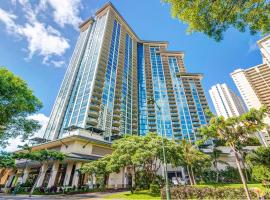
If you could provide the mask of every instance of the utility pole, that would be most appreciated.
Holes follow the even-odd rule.
[[[166,156],[164,144],[164,137],[163,132],[161,133],[162,139],[162,147],[163,155],[164,171],[165,180],[166,188],[166,199],[168,200],[172,199],[170,197],[170,192],[168,180],[167,167]],[[153,98],[149,98],[148,101],[149,104],[155,104],[157,107],[160,113],[163,114],[161,113],[161,109],[160,107],[157,103]]]

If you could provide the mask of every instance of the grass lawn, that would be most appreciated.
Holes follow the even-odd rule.
[[[240,188],[244,186],[241,184],[201,184],[203,185],[198,185],[195,187],[221,187],[236,188]],[[268,188],[263,187],[261,183],[260,185],[259,183],[257,184],[248,184],[248,188],[250,189],[255,188],[259,188],[263,190],[265,192],[270,192],[270,189]]]
[[[108,196],[104,197],[104,199],[152,199],[159,200],[161,199],[160,195],[155,195],[151,194],[148,190],[144,190],[142,191],[134,192],[132,195],[130,191],[129,191],[116,194],[115,194]]]

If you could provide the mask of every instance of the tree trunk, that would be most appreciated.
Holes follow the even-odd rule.
[[[239,151],[241,152],[239,152],[241,156],[241,162],[243,166],[244,171],[246,180],[248,183],[249,179],[248,181],[248,175],[247,168],[245,163],[244,152]]]
[[[220,182],[219,181],[219,171],[217,171],[216,174],[216,183]]]
[[[193,180],[191,176],[189,166],[187,164],[187,170],[190,182],[191,185],[194,185]]]
[[[218,183],[219,179],[219,173],[217,165],[217,161],[215,159],[214,165],[216,172],[216,183]]]
[[[196,185],[196,181],[193,169],[191,166],[191,173],[193,181],[193,184]]]
[[[133,168],[134,174],[134,186],[136,189],[137,185],[137,184],[136,180],[137,182],[136,177],[136,166],[134,164]]]
[[[249,181],[248,178],[248,174],[247,169],[245,165],[245,163],[243,163],[245,175],[247,182]]]
[[[246,180],[241,167],[240,162],[239,156],[237,151],[233,145],[230,145],[230,146],[234,153],[236,160],[236,162],[240,176],[244,187],[244,189],[246,193],[247,199],[250,200],[251,200],[251,197],[248,189]]]

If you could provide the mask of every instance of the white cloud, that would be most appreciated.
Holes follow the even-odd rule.
[[[80,0],[45,0],[41,2],[44,4],[44,2],[48,3],[53,9],[53,13],[54,21],[60,25],[62,27],[64,27],[66,25],[71,25],[75,28],[77,28],[80,22],[81,24],[82,20],[79,16],[80,9],[82,8],[82,4],[81,4]]]
[[[33,119],[39,122],[41,126],[41,129],[36,132],[33,137],[41,137],[43,136],[46,129],[47,124],[49,120],[49,117],[41,113],[37,114],[35,114],[28,117],[31,119]],[[10,145],[7,146],[5,150],[6,151],[10,152],[18,150],[18,145],[22,145],[26,143],[27,142],[22,142],[20,137],[15,138],[11,139],[8,141]]]
[[[12,29],[16,26],[14,22],[14,21],[17,17],[17,16],[4,10],[0,8],[0,21],[1,21],[6,25],[7,29],[9,32],[13,30]]]
[[[62,27],[66,24],[70,24],[74,26],[77,26],[81,20],[78,16],[79,12],[80,5],[80,1],[76,0],[71,1],[71,0],[60,1],[56,1],[42,0],[36,6],[32,6],[32,4],[27,0],[18,0],[19,4],[24,12],[26,21],[24,24],[20,24],[15,21],[19,18],[15,14],[11,13],[0,8],[0,22],[4,23],[6,27],[7,33],[17,36],[21,39],[26,39],[27,45],[28,59],[30,59],[35,55],[40,55],[43,59],[42,63],[48,65],[53,65],[59,67],[64,64],[64,60],[55,60],[55,57],[61,57],[65,54],[66,50],[70,47],[69,42],[60,32],[51,26],[46,24],[38,19],[38,16],[41,12],[46,10],[46,4],[49,3],[53,7],[54,11],[54,18]],[[62,5],[60,10],[60,4]],[[66,11],[60,11],[64,9]]]
[[[29,116],[29,118],[35,120],[39,122],[42,127],[41,128],[38,132],[36,132],[34,136],[43,137],[47,124],[49,120],[49,119],[50,118],[45,115],[41,113],[37,113],[39,114],[36,114]]]
[[[28,42],[28,47],[29,55],[30,59],[34,54],[38,54],[44,57],[43,62],[48,61],[49,57],[54,55],[59,56],[63,55],[68,47],[69,49],[69,44],[66,38],[62,37],[56,30],[49,26],[47,27],[43,24],[37,21],[35,21],[30,24],[28,23],[24,25],[26,26],[21,27],[17,27],[17,33],[26,38]]]

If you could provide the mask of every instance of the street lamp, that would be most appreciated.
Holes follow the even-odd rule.
[[[170,191],[168,181],[167,166],[166,157],[164,143],[164,139],[163,132],[161,132],[162,134],[161,133],[162,139],[162,144],[163,158],[163,162],[165,166],[164,169],[165,180],[166,188],[166,199],[168,200],[172,199],[170,197]],[[153,98],[149,98],[147,102],[149,103],[147,104],[152,104],[153,106],[155,103],[158,109],[160,113],[161,112],[161,108],[160,107],[157,103]]]

